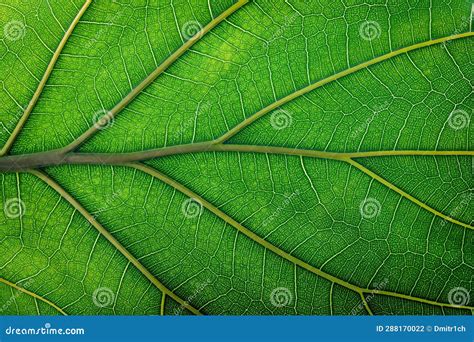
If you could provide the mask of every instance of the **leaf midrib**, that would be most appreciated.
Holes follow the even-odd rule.
[[[420,207],[445,220],[468,229],[474,230],[473,226],[455,219],[431,207],[364,166],[355,160],[373,157],[400,156],[474,156],[474,151],[419,151],[415,150],[403,151],[379,151],[344,153],[320,151],[273,146],[218,144],[213,141],[207,142],[175,146],[147,151],[127,153],[69,153],[63,154],[58,150],[29,155],[0,158],[0,171],[4,169],[18,171],[22,171],[34,168],[63,165],[121,165],[133,162],[138,162],[160,157],[180,154],[204,152],[238,152],[255,153],[276,154],[327,159],[336,160],[348,163],[362,172]]]

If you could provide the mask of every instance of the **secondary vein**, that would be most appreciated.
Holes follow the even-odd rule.
[[[37,294],[26,289],[21,286],[0,277],[0,282],[13,288],[21,292],[29,295],[47,304],[52,307],[63,315],[67,315],[61,308],[52,302],[45,298]]]
[[[335,283],[358,293],[362,298],[364,293],[382,294],[387,296],[396,297],[418,302],[446,307],[452,307],[464,309],[473,309],[473,307],[465,306],[458,306],[446,303],[440,303],[433,301],[408,295],[374,289],[363,288],[350,283],[336,277],[321,270],[290,254],[257,235],[211,203],[179,182],[151,167],[140,163],[132,163],[124,165],[141,171],[149,175],[158,179],[189,197],[198,201],[207,209],[243,234],[255,242],[273,252],[283,258],[301,267],[306,270],[334,283]]]
[[[248,126],[268,113],[295,99],[329,83],[378,63],[399,55],[407,53],[414,50],[452,40],[474,36],[474,32],[466,32],[423,42],[399,49],[373,59],[365,62],[321,80],[286,96],[271,104],[252,115],[214,141],[216,145],[227,141]]]
[[[438,211],[417,199],[399,188],[392,183],[388,181],[359,163],[350,158],[345,161],[361,171],[402,196],[414,203],[420,207],[445,220],[455,224],[469,229],[474,230],[473,226],[457,220]]]
[[[63,49],[72,33],[89,6],[92,2],[92,0],[86,0],[82,7],[66,32],[52,57],[46,70],[33,96],[19,121],[0,152],[0,157],[8,153],[29,117],[39,98],[42,93],[45,86]]]
[[[215,27],[232,14],[250,1],[248,0],[240,0],[210,22],[200,31],[186,42],[172,54],[159,66],[117,104],[103,117],[107,122],[111,120],[131,102],[159,76],[175,62],[179,58],[203,37]],[[76,149],[101,129],[98,125],[94,125],[63,149],[66,152],[72,151]]]
[[[185,308],[197,315],[202,315],[199,311],[190,304],[185,301],[164,285],[142,264],[106,229],[101,224],[71,195],[56,182],[45,173],[35,170],[28,171],[43,181],[57,192],[79,212],[86,218],[89,223],[93,226],[130,262],[151,282],[161,291],[175,300]]]

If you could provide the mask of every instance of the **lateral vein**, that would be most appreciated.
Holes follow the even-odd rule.
[[[469,229],[474,230],[474,227],[466,223],[457,220],[438,211],[417,199],[396,186],[392,183],[383,178],[374,172],[368,169],[364,166],[360,164],[352,159],[347,159],[346,162],[347,162],[362,172],[366,174],[392,190],[402,196],[414,203],[420,207],[445,220],[455,224]]]
[[[146,88],[154,81],[179,58],[196,43],[215,27],[232,14],[243,6],[248,3],[249,0],[239,0],[239,1],[211,21],[200,31],[183,44],[182,46],[173,53],[137,86],[107,113],[103,117],[107,122],[111,120],[131,102]],[[89,129],[68,145],[62,149],[66,152],[75,150],[82,144],[101,129],[97,125],[93,125]]]
[[[151,167],[140,163],[131,163],[122,165],[124,166],[136,169],[158,179],[189,197],[198,201],[207,209],[243,234],[255,242],[287,260],[318,276],[349,289],[363,296],[364,293],[382,294],[388,296],[406,299],[413,301],[446,307],[451,307],[465,309],[474,309],[474,307],[464,306],[458,306],[447,303],[441,303],[407,295],[386,291],[381,291],[377,289],[373,289],[363,288],[350,283],[336,277],[321,270],[290,254],[262,238],[255,233],[238,222],[230,216],[219,209],[211,203],[179,182]]]
[[[0,282],[17,290],[24,293],[29,295],[47,304],[55,309],[63,315],[67,315],[61,308],[52,302],[47,299],[16,284],[5,279],[0,277]]]
[[[474,32],[466,32],[423,42],[399,49],[373,59],[362,63],[321,80],[286,96],[271,104],[252,115],[218,138],[213,143],[218,144],[225,142],[261,117],[296,98],[306,94],[329,83],[366,68],[370,66],[381,62],[402,54],[421,48],[457,39],[474,36]]]
[[[45,173],[37,170],[29,170],[30,173],[36,176],[47,184],[57,192],[79,212],[86,218],[88,222],[92,225],[129,261],[151,282],[161,291],[175,300],[187,309],[197,315],[202,315],[199,311],[190,304],[183,300],[163,284],[142,264],[106,229],[73,197],[55,181]]]
[[[8,153],[29,117],[39,98],[54,68],[56,63],[60,56],[63,49],[72,33],[87,9],[92,2],[92,0],[86,0],[82,7],[76,16],[60,42],[55,52],[52,57],[46,70],[34,94],[23,114],[4,146],[0,151],[0,157]]]

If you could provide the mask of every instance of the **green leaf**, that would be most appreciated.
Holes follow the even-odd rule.
[[[30,1],[28,5],[9,0],[0,4],[0,129],[0,170],[2,207],[0,225],[0,314],[251,315],[392,315],[473,315],[474,250],[473,183],[474,159],[471,118],[474,102],[472,3],[465,1],[350,1],[188,0],[92,1],[88,0]]]

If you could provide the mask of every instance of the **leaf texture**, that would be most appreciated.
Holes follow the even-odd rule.
[[[299,1],[242,0],[34,1],[27,4],[11,0],[0,3],[2,34],[0,38],[0,145],[1,210],[0,215],[0,314],[81,315],[473,315],[474,248],[472,111],[474,70],[471,2],[459,1]]]

